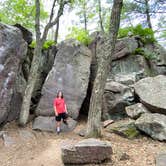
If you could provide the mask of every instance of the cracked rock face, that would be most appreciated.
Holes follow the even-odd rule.
[[[12,26],[8,26],[1,23],[0,24],[0,102],[0,124],[7,122],[5,121],[10,121],[16,119],[18,115],[20,110],[20,106],[21,102],[22,92],[18,87],[18,81],[19,69],[21,64],[21,60],[25,57],[27,49],[27,44],[23,39],[22,34],[18,28]]]

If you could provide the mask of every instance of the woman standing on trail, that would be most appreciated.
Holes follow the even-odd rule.
[[[67,125],[68,125],[67,120],[67,110],[65,100],[64,100],[62,91],[58,91],[56,98],[55,98],[53,103],[54,107],[55,114],[56,124],[56,130],[58,134],[60,133],[60,129],[61,121],[63,118],[63,122]]]

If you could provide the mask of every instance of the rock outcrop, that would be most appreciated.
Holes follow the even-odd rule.
[[[25,82],[21,79],[20,72],[21,63],[22,61],[25,57],[27,50],[27,44],[24,40],[21,31],[17,28],[12,26],[8,26],[0,23],[0,102],[0,124],[13,120],[17,118],[20,111],[20,107],[22,100],[22,93],[24,92],[24,88]]]
[[[126,106],[131,105],[131,104],[134,100],[134,94],[132,88],[129,87],[125,85],[121,84],[117,82],[111,81],[107,81],[105,88],[105,90],[103,98],[103,118],[106,119],[110,119],[108,118],[114,119],[118,119],[123,117],[126,115],[125,108]]]
[[[160,76],[153,77],[149,77],[141,80],[137,82],[134,86],[135,91],[136,93],[139,97],[141,102],[147,107],[149,111],[166,114],[166,76],[162,75],[158,75]]]
[[[110,161],[111,159],[112,152],[112,148],[110,143],[105,141],[101,141],[96,139],[90,138],[91,139],[86,139],[77,143],[76,145],[70,145],[62,147],[62,159],[64,164],[78,164],[76,165],[85,164],[95,164],[99,163],[100,164],[108,160]]]
[[[39,103],[38,107],[36,111],[36,115],[37,115],[47,116],[54,115],[53,104],[53,100],[56,96],[58,90],[62,90],[64,94],[68,109],[69,114],[73,119],[77,119],[81,106],[86,95],[89,79],[90,72],[91,54],[90,50],[84,46],[74,40],[68,40],[63,42],[57,47],[58,51],[55,59],[53,67],[49,73],[42,89],[42,96]]]
[[[153,138],[154,139],[162,141],[166,140],[166,116],[161,114],[155,113],[151,114],[153,113],[145,113],[141,115],[141,117],[136,120],[135,124],[137,128]]]

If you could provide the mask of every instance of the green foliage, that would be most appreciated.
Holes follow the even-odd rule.
[[[69,30],[71,30],[70,35],[69,33],[66,37],[67,39],[72,38],[73,38],[81,42],[82,44],[87,45],[91,42],[91,39],[89,35],[89,32],[84,30],[85,29],[74,27],[73,27]]]
[[[137,26],[133,27],[120,28],[119,30],[118,37],[119,38],[128,37],[126,36],[132,35],[136,36],[137,35],[141,37],[142,41],[144,44],[153,43],[156,41],[154,37],[154,33],[152,29],[148,28],[143,28],[142,25],[138,24]]]
[[[7,24],[14,24],[18,23],[25,27],[29,29],[34,30],[35,22],[35,1],[33,0],[3,0],[5,1],[0,1],[0,21],[1,21]],[[48,15],[44,10],[44,8],[41,2],[41,19],[45,19],[49,16]]]
[[[147,59],[149,60],[156,59],[157,55],[149,50],[150,49],[144,48],[138,48],[135,50],[135,54],[138,54],[143,56]]]
[[[44,42],[42,49],[45,50],[56,44],[53,40],[48,40]],[[31,44],[28,46],[31,48],[35,48],[36,46],[36,41],[33,40]]]

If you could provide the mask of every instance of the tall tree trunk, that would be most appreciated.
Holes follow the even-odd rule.
[[[145,0],[146,12],[145,10],[146,14],[147,22],[149,28],[152,29],[151,19],[150,14],[148,1],[150,0]]]
[[[99,12],[98,10],[99,18],[100,28],[103,33],[104,33],[103,21],[102,20],[101,6],[101,0],[98,0],[98,2]]]
[[[119,28],[121,11],[123,3],[123,0],[114,0],[112,10],[110,24],[110,34],[109,39],[105,40],[105,41],[97,51],[98,51],[97,54],[101,55],[98,62],[98,67],[95,79],[90,102],[90,107],[88,117],[87,127],[87,131],[86,136],[89,137],[100,137],[101,135],[101,119],[102,101],[103,95],[106,81],[108,74],[110,70],[111,58],[114,51],[114,49],[116,41]]]
[[[55,41],[54,39],[55,43],[57,43],[58,39],[59,29],[59,22],[60,20],[58,18],[57,22],[55,35]]]
[[[84,28],[86,32],[87,30],[87,10],[86,12],[87,8],[86,4],[87,6],[86,1],[86,0],[84,0],[83,5],[83,10],[84,24]]]

